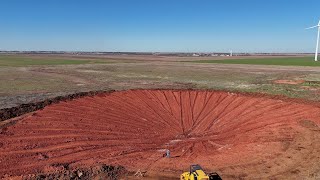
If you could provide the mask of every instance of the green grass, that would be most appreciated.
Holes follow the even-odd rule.
[[[289,58],[267,58],[247,59],[235,59],[215,60],[209,60],[191,61],[194,63],[210,63],[229,64],[244,64],[263,65],[273,65],[292,66],[320,66],[320,62],[315,62],[313,58],[314,57],[291,57]]]
[[[111,62],[100,60],[79,60],[65,59],[47,58],[45,57],[40,59],[40,58],[27,57],[11,56],[0,56],[0,67],[21,67],[25,66],[42,65],[68,65],[87,64],[96,64],[109,63]]]
[[[307,81],[301,84],[304,86],[316,87],[320,87],[320,81]]]

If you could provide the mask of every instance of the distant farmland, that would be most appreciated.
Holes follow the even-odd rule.
[[[282,58],[276,57],[278,58],[267,58],[247,59],[235,59],[215,60],[207,60],[193,61],[191,62],[198,63],[210,63],[229,64],[243,64],[262,65],[274,65],[293,66],[320,66],[320,62],[315,62],[313,58],[314,57],[298,57]]]
[[[35,58],[33,57],[29,57],[23,56],[25,57],[15,56],[9,56],[3,55],[5,56],[0,56],[0,68],[1,66],[8,67],[20,67],[38,65],[68,65],[87,64],[94,64],[107,63],[111,63],[109,62],[104,60],[100,60],[80,59],[76,59],[78,60],[72,59],[60,58],[40,57]]]

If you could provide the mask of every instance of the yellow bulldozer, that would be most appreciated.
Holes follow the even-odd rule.
[[[202,169],[200,165],[196,164],[197,165],[192,165],[190,166],[190,170],[189,172],[185,172],[180,176],[180,180],[221,180],[221,177],[216,173],[215,172],[213,173],[206,174],[203,169]]]

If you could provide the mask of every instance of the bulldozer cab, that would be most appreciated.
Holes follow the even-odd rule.
[[[216,173],[212,173],[206,174],[203,170],[200,165],[196,164],[190,166],[190,170],[189,172],[185,172],[180,176],[180,180],[221,180],[221,177]]]
[[[196,164],[195,165],[191,165],[190,168],[190,179],[195,180],[203,180],[208,179],[204,177],[208,177],[207,176],[203,170],[200,165]]]
[[[204,171],[200,165],[196,164],[195,165],[191,165],[190,168],[190,176],[194,176],[193,177],[194,180],[200,180],[198,179],[199,175],[200,177],[204,175],[206,175]],[[221,180],[221,178],[218,174],[214,172],[215,173],[209,173],[208,176],[209,180]],[[197,173],[199,172],[200,174]]]
[[[190,168],[190,174],[194,173],[198,173],[195,171],[199,170],[202,170],[203,172],[203,170],[200,165],[196,164],[197,165],[191,165]]]

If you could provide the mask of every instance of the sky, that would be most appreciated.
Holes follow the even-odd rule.
[[[317,29],[305,30],[306,28],[317,24],[320,19],[320,0],[50,0],[0,0],[0,50],[41,51],[82,51],[165,52],[225,52],[231,50],[235,52],[274,52],[283,53],[300,52],[305,53],[315,51]]]

